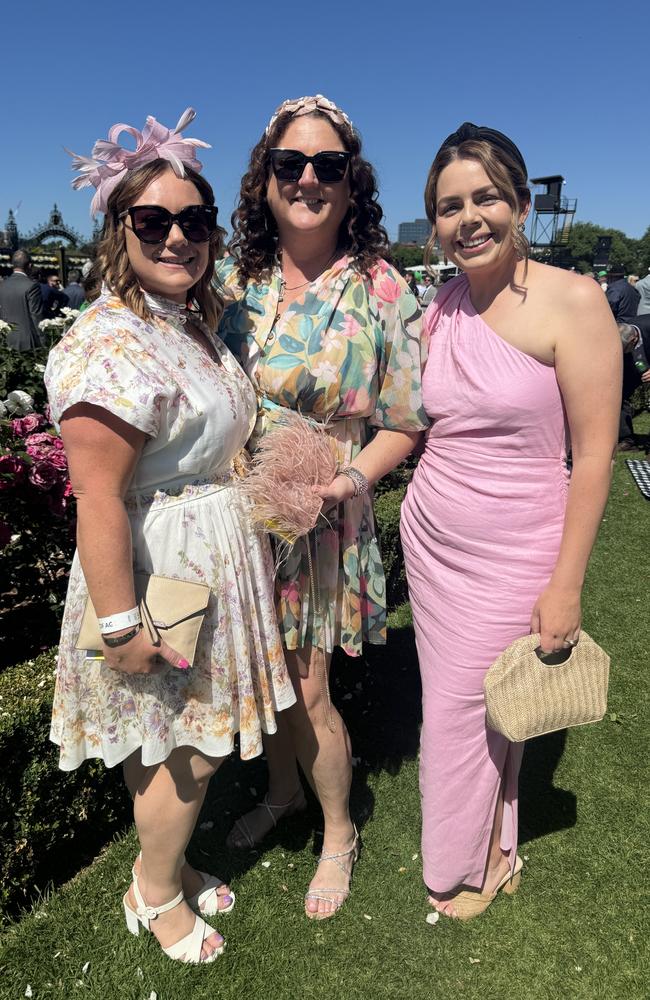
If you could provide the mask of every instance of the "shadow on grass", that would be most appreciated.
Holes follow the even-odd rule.
[[[410,626],[390,630],[386,647],[370,647],[362,658],[349,658],[338,650],[333,659],[331,682],[332,696],[350,732],[354,762],[351,810],[360,832],[373,815],[376,801],[367,776],[383,772],[396,776],[405,761],[414,761],[418,752],[421,717],[421,689],[413,631]],[[311,840],[315,855],[321,847],[322,816],[316,799],[309,793],[307,811],[279,824],[256,850],[228,851],[224,841],[235,819],[261,801],[268,781],[264,760],[244,764],[234,755],[212,782],[190,851],[190,859],[200,867],[208,856],[223,878],[239,877],[257,863],[261,854],[276,848],[290,852],[304,850]],[[520,782],[520,842],[528,842],[551,832],[575,826],[577,811],[575,794],[555,787],[552,780],[565,748],[566,732],[559,732],[531,741],[526,748]]]

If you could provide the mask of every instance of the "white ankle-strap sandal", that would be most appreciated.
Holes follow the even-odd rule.
[[[218,905],[220,897],[217,890],[226,884],[219,878],[203,871],[195,870],[203,881],[203,886],[193,895],[185,899],[193,911],[199,915],[212,916],[229,914],[235,906],[235,893],[230,888],[228,894],[231,898],[231,903],[223,909]],[[135,881],[136,876],[135,867],[132,867],[132,875]],[[141,852],[136,860],[141,859]]]
[[[197,914],[192,931],[176,943],[166,948],[161,946],[164,953],[171,959],[192,964],[202,964],[214,961],[225,950],[225,941],[207,957],[202,956],[203,941],[216,931],[201,918]],[[131,908],[125,895],[123,901],[125,917],[128,930],[135,936],[139,935],[140,926],[151,932],[150,923],[163,913],[172,909],[181,903],[184,898],[182,891],[170,901],[157,907],[147,905],[139,889],[137,877],[134,876],[133,887],[137,905],[136,912]]]

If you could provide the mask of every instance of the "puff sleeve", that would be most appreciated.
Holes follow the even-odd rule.
[[[423,406],[421,381],[426,359],[426,342],[422,334],[422,314],[416,299],[399,273],[381,260],[371,276],[370,304],[378,319],[379,391],[374,413],[370,418],[371,426],[382,429],[415,432],[427,429],[430,423]]]
[[[112,311],[98,305],[85,311],[50,353],[44,377],[53,421],[58,425],[66,410],[78,403],[85,402],[101,407],[152,437],[158,436],[161,420],[161,409],[166,395],[164,381],[154,359],[140,340],[130,319],[131,315],[124,307]]]

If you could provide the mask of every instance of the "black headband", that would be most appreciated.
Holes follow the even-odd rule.
[[[499,131],[485,126],[477,126],[469,122],[464,122],[457,130],[446,138],[440,148],[456,147],[466,141],[484,141],[507,153],[515,159],[527,178],[527,170],[525,162],[521,153],[515,144],[506,135]]]

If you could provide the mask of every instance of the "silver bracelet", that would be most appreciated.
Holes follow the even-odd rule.
[[[128,611],[119,613],[106,617],[98,618],[99,630],[102,635],[141,624],[141,615],[139,607],[136,607]]]
[[[354,497],[367,494],[369,487],[369,482],[365,475],[359,470],[353,466],[349,466],[339,470],[339,474],[347,476],[352,482],[354,486]]]

